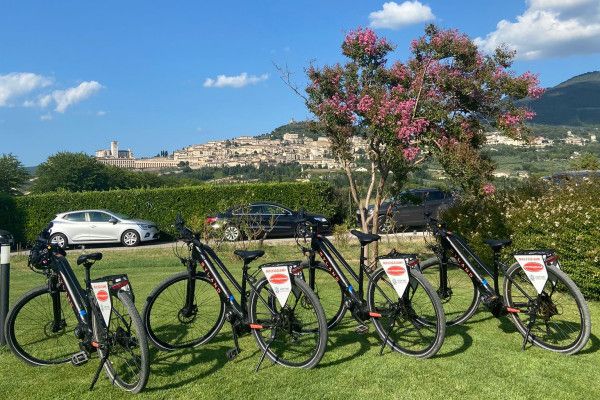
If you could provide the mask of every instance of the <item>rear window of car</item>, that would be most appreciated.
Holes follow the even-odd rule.
[[[84,222],[86,221],[85,214],[84,212],[80,212],[76,213],[72,213],[68,214],[63,217],[66,220],[76,222]]]
[[[426,194],[426,200],[429,201],[441,200],[445,197],[443,192],[439,191],[431,191]]]

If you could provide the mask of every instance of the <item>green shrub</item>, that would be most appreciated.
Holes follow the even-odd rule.
[[[488,238],[511,238],[514,244],[506,250],[507,255],[519,249],[551,248],[557,251],[562,267],[577,284],[588,298],[600,299],[600,201],[600,180],[592,180],[556,185],[545,182],[533,181],[513,190],[505,191],[484,199],[471,199],[462,201],[445,213],[443,217],[452,229],[466,237],[479,254],[483,255],[486,261],[491,260],[491,250],[482,241]]]
[[[108,209],[115,212],[123,213],[135,218],[141,218],[155,221],[163,234],[171,235],[175,233],[171,226],[178,212],[185,218],[196,224],[207,215],[224,210],[232,206],[257,201],[273,201],[294,209],[304,208],[310,211],[332,216],[335,212],[331,186],[323,184],[290,182],[292,183],[265,183],[218,185],[207,185],[171,188],[118,190],[99,192],[82,192],[78,193],[60,192],[17,197],[0,197],[0,227],[14,233],[17,240],[22,242],[33,240],[40,231],[57,213],[80,209]]]

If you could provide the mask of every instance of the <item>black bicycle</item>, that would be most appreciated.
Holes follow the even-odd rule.
[[[501,261],[500,253],[503,248],[512,244],[511,240],[486,240],[494,254],[492,268],[485,264],[469,246],[464,238],[454,232],[448,231],[444,224],[427,214],[429,226],[438,243],[432,247],[437,256],[422,262],[422,272],[430,281],[438,284],[438,292],[445,309],[448,325],[460,324],[468,320],[476,311],[481,301],[497,317],[509,315],[517,328],[524,338],[522,349],[530,342],[547,350],[568,354],[574,354],[583,348],[589,339],[591,328],[591,322],[589,308],[582,294],[576,285],[560,268],[557,255],[551,250],[526,250],[513,253],[517,262],[509,266]],[[499,282],[500,271],[503,275],[503,297],[500,292]],[[480,272],[484,273],[493,278],[493,288],[487,280]]]
[[[89,361],[93,353],[99,353],[100,363],[90,386],[92,390],[103,367],[112,383],[130,392],[138,393],[145,387],[149,372],[149,359],[146,335],[142,321],[134,305],[134,296],[127,275],[113,275],[91,280],[90,269],[94,263],[102,258],[102,253],[83,254],[78,258],[77,263],[85,268],[85,289],[81,287],[66,257],[65,250],[49,242],[50,224],[41,234],[30,252],[29,265],[33,271],[44,274],[48,280],[46,285],[32,290],[21,297],[7,316],[5,334],[8,345],[15,355],[30,365],[43,366],[70,362],[77,367]]]
[[[301,264],[303,277],[311,289],[315,292],[324,308],[330,329],[338,325],[348,309],[359,324],[356,332],[365,334],[368,330],[367,322],[371,320],[382,341],[380,355],[388,344],[396,352],[421,358],[427,358],[435,355],[444,341],[446,324],[443,307],[435,290],[419,271],[419,261],[415,254],[401,254],[395,251],[378,259],[382,266],[374,271],[367,267],[365,253],[367,245],[380,239],[379,235],[352,230],[351,233],[357,237],[360,243],[360,261],[358,274],[354,271],[330,241],[319,233],[320,225],[318,221],[306,216],[301,223],[310,223],[310,247],[306,247],[297,239],[298,244],[308,259]],[[358,288],[354,287],[340,266],[358,283]],[[364,291],[364,281],[365,275],[368,281],[368,288]],[[317,253],[323,262],[316,261]]]
[[[328,333],[324,312],[316,296],[302,280],[295,278],[294,272],[300,262],[281,262],[260,265],[254,273],[249,273],[249,264],[265,254],[262,250],[251,251],[235,250],[235,254],[243,260],[242,280],[239,284],[209,245],[201,243],[198,237],[178,218],[175,225],[191,252],[191,258],[179,257],[187,271],[168,278],[153,290],[149,296],[143,313],[146,330],[151,341],[159,348],[166,351],[197,346],[207,342],[217,334],[226,320],[231,323],[235,348],[227,350],[227,357],[232,361],[239,353],[238,336],[251,331],[263,353],[255,369],[257,370],[266,356],[275,363],[290,367],[311,368],[318,364],[325,351]],[[222,277],[219,269],[239,294],[234,295]],[[203,271],[196,270],[199,263]],[[262,271],[265,277],[257,276]]]

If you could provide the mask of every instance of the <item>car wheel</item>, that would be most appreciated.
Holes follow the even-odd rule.
[[[231,242],[236,241],[240,238],[240,231],[238,227],[231,225],[225,228],[223,233],[224,239]]]
[[[64,234],[60,233],[55,233],[57,234],[53,234],[50,238],[50,242],[57,245],[65,250],[68,246],[68,240],[67,238]]]
[[[127,247],[132,247],[137,246],[140,242],[140,237],[138,233],[136,231],[132,230],[128,230],[123,233],[121,240],[122,244]]]
[[[389,234],[394,232],[395,228],[395,224],[392,217],[380,216],[378,219],[378,232],[384,234]]]

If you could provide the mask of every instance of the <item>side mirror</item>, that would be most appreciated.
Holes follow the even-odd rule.
[[[113,217],[111,217],[108,222],[109,222],[113,224],[116,224],[120,221],[117,218]]]

